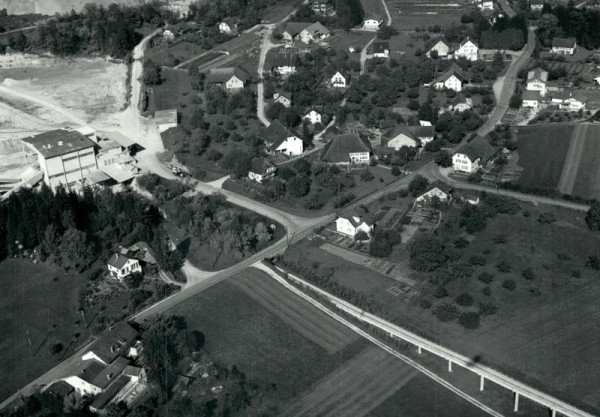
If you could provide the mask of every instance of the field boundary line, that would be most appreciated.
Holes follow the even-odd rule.
[[[345,319],[288,282],[267,266],[261,262],[256,262],[252,267],[262,270],[282,285],[314,306],[357,333],[390,354],[402,360],[412,366],[460,397],[489,414],[496,417],[504,417],[502,414],[494,410],[473,397],[467,394],[439,376],[410,358],[400,353]]]
[[[571,195],[573,191],[577,175],[579,170],[581,158],[586,141],[586,134],[589,125],[586,124],[582,124],[575,127],[567,152],[567,153],[557,188],[559,189],[561,193]]]

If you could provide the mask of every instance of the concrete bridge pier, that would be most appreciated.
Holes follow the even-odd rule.
[[[514,412],[518,412],[519,402],[519,393],[515,391],[514,394]]]
[[[450,360],[448,360],[448,372],[452,372],[452,361]]]
[[[417,346],[417,348],[418,354],[422,354],[422,348],[421,346]]]
[[[484,391],[484,389],[485,377],[482,375],[480,375],[480,391]]]
[[[551,417],[556,417],[557,413],[558,412],[554,409],[549,410],[551,411]]]

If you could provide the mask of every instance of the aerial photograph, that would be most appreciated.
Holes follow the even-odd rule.
[[[0,417],[600,417],[600,0],[0,0]]]

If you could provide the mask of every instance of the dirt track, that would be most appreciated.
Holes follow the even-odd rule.
[[[303,416],[322,417],[332,417],[345,416],[360,417],[366,415],[377,407],[407,383],[419,373],[416,369],[374,346],[370,346],[359,355],[320,381],[314,389],[303,396],[281,414],[286,417],[299,417]]]
[[[311,307],[302,300],[291,293],[256,269],[249,268],[230,282],[283,321],[293,329],[324,349],[329,353],[335,353],[359,337],[356,334],[321,312]]]
[[[558,186],[558,189],[564,194],[572,194],[580,164],[582,154],[586,139],[589,124],[583,124],[575,127],[575,131],[571,139]]]

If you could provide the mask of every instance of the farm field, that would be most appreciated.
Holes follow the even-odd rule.
[[[15,392],[19,388],[60,362],[62,358],[71,355],[87,338],[88,334],[79,312],[79,291],[84,288],[85,282],[83,278],[75,274],[66,274],[62,270],[44,265],[36,265],[25,259],[11,259],[0,262],[0,275],[2,290],[0,301],[0,348],[2,352],[0,359],[0,373],[3,382],[0,387],[0,401]],[[51,346],[58,341],[66,348],[63,352],[52,354]],[[75,334],[79,335],[74,344],[70,344]],[[28,335],[32,338],[30,346]]]
[[[370,18],[375,18],[379,20],[383,20],[385,25],[387,18],[387,16],[381,0],[361,0],[361,4],[364,10],[365,18],[369,17]]]
[[[162,44],[159,46],[155,45],[147,50],[145,53],[146,58],[158,64],[170,67],[174,66],[194,56],[202,53],[205,50],[200,46],[190,42],[182,41],[184,42],[179,42],[168,45]],[[221,55],[217,53],[216,56]]]
[[[392,19],[392,27],[402,31],[413,30],[417,28],[429,28],[437,25],[444,27],[454,24],[459,25],[461,16],[466,13],[469,6],[462,0],[433,0],[425,2],[420,2],[416,0],[386,0]]]
[[[231,279],[208,289],[173,309],[170,313],[185,316],[190,329],[200,329],[206,336],[205,350],[218,362],[230,366],[234,364],[252,380],[267,384],[276,384],[276,396],[281,405],[286,404],[295,396],[360,352],[368,343],[363,339],[359,339],[348,329],[294,296],[258,269],[248,268]],[[288,326],[290,314],[300,314],[306,317],[301,322]],[[331,355],[321,344],[339,349]],[[264,281],[260,288],[254,288],[254,284]],[[319,339],[319,344],[312,341]],[[303,335],[310,335],[310,339]]]
[[[554,125],[523,127],[519,127],[519,165],[525,168],[519,182],[522,186],[535,188],[558,189],[561,193],[590,199],[595,198],[600,198],[600,172],[596,162],[600,153],[600,149],[597,138],[600,133],[600,126],[585,123],[574,125]],[[544,158],[539,157],[539,149],[545,149]]]
[[[435,288],[429,281],[430,273],[415,273],[410,277],[418,281],[413,294],[391,291],[392,280],[364,267],[352,265],[354,271],[349,271],[343,260],[323,251],[319,239],[306,240],[289,248],[290,259],[311,259],[323,269],[331,269],[335,280],[342,285],[359,292],[386,310],[408,329],[416,329],[431,339],[470,357],[478,357],[483,362],[572,402],[600,409],[600,349],[597,344],[600,332],[595,323],[600,317],[594,300],[600,295],[600,283],[596,280],[597,272],[585,266],[589,256],[596,254],[600,238],[589,233],[583,220],[583,214],[575,215],[567,210],[543,208],[519,202],[526,215],[498,215],[489,221],[485,231],[473,236],[465,233],[458,225],[458,211],[447,212],[438,233],[445,245],[454,248],[453,241],[461,235],[470,242],[467,248],[457,250],[461,260],[466,263],[474,256],[483,257],[484,266],[476,266],[471,277],[446,283],[447,295],[440,299],[433,296]],[[477,311],[479,302],[490,303],[498,307],[495,315],[482,317],[480,328],[468,331],[455,323],[439,322],[429,309],[422,309],[421,300],[428,299],[435,305],[445,302],[452,303],[457,296],[465,292],[473,298],[473,307],[461,307],[461,311]],[[543,210],[552,212],[557,219],[554,223],[542,225],[536,220]],[[401,245],[394,250],[393,258],[397,263],[408,257],[407,248]],[[476,278],[484,271],[492,275],[491,283],[482,283]],[[496,266],[506,259],[511,266],[509,271],[501,272]],[[516,288],[511,291],[502,286],[507,279],[514,280]],[[528,268],[532,269],[534,277],[526,280],[521,272]],[[489,296],[481,291],[488,285]]]

